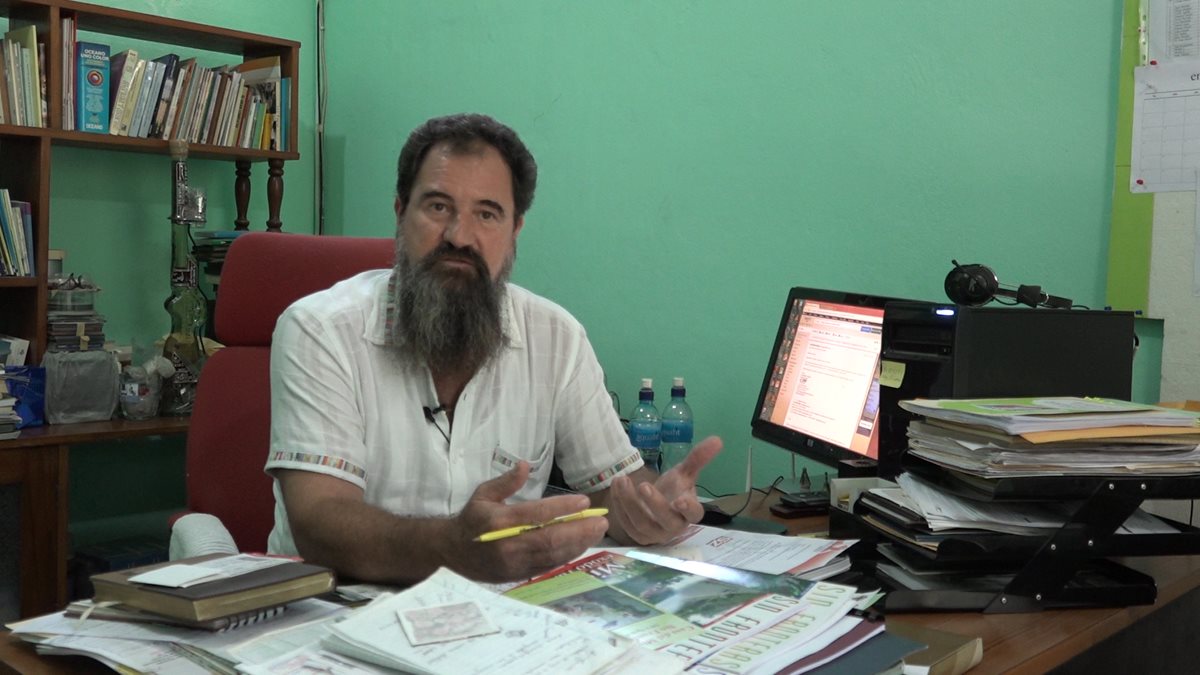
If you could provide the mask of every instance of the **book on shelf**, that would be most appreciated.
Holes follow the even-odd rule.
[[[135,63],[125,105],[118,129],[118,135],[127,136],[132,135],[132,127],[137,106],[145,79],[149,61],[139,57]]]
[[[177,65],[177,72],[170,102],[164,122],[161,137],[165,139],[173,138],[178,124],[178,119],[185,104],[187,94],[192,83],[192,77],[195,70],[195,57],[179,61]]]
[[[138,609],[178,619],[201,622],[258,611],[333,591],[336,577],[331,569],[291,560],[265,558],[249,562],[243,559],[257,556],[233,556],[226,554],[213,554],[182,560],[93,575],[94,602],[114,601]],[[134,581],[134,577],[150,572],[156,572],[181,565],[233,570],[246,566],[262,566],[247,572],[185,587],[160,586]]]
[[[32,206],[28,201],[14,200],[9,200],[13,206],[14,220],[19,213],[23,228],[26,250],[26,255],[28,262],[29,268],[28,272],[31,276],[36,274],[36,255],[33,240],[33,227]]]
[[[14,125],[24,125],[24,89],[21,65],[19,44],[6,38],[2,43],[6,74],[6,88],[9,105],[8,123]]]
[[[146,62],[141,88],[138,93],[138,97],[128,136],[144,138],[148,132],[150,112],[152,107],[157,105],[157,99],[161,86],[164,73],[164,65],[160,62],[152,60]]]
[[[0,188],[0,236],[3,240],[6,274],[14,276],[29,276],[31,268],[29,257],[29,253],[32,249],[27,245],[23,220],[20,216],[19,210],[14,214],[12,203],[7,189]]]
[[[62,49],[60,54],[62,71],[61,99],[63,114],[63,130],[76,130],[78,125],[75,115],[75,106],[77,86],[75,61],[76,53],[76,46],[75,21],[73,16],[62,16],[61,21]],[[108,86],[106,82],[106,98]],[[108,133],[106,128],[103,133]]]
[[[121,135],[122,126],[126,109],[130,95],[138,61],[138,52],[134,49],[127,49],[110,57],[111,84],[109,93],[110,121],[109,133],[113,135]]]
[[[17,276],[21,274],[15,251],[16,242],[10,230],[7,218],[0,207],[0,274],[7,276]]]
[[[7,356],[0,364],[0,366],[21,366],[25,365],[28,353],[30,341],[10,335],[0,334],[0,350],[7,352]]]
[[[19,93],[21,97],[23,112],[19,123],[26,126],[43,127],[40,87],[41,79],[38,66],[38,43],[35,25],[28,25],[7,31],[4,36],[6,42],[16,47],[16,51],[19,55],[14,61],[19,63],[21,91]]]
[[[273,130],[271,125],[272,115],[278,115],[282,75],[281,60],[277,55],[249,60],[236,67],[237,71],[241,73],[243,84],[256,92],[262,109],[263,130],[253,137],[250,146],[262,149],[283,149],[278,142],[279,136],[277,122]]]
[[[40,126],[43,128],[49,128],[49,111],[46,54],[45,51],[46,47],[45,43],[38,42],[37,45],[36,57],[39,69],[38,94],[40,113]]]
[[[9,86],[8,63],[7,50],[5,49],[2,57],[0,57],[0,124],[15,124],[9,101]]]
[[[75,118],[78,122],[78,130],[93,133],[108,133],[109,123],[110,49],[108,45],[90,42],[78,42],[76,50],[76,80],[79,84],[74,108]]]
[[[150,115],[150,121],[147,136],[151,138],[163,138],[162,134],[165,123],[165,118],[173,93],[179,67],[180,60],[178,54],[170,53],[159,57],[154,61],[161,63],[163,67],[163,76],[157,100]]]

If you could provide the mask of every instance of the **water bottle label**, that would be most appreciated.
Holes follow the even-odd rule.
[[[631,443],[635,448],[642,449],[655,449],[659,447],[661,436],[661,424],[657,423],[637,422],[631,422],[629,428],[629,435]]]
[[[691,443],[693,439],[693,422],[689,420],[663,420],[661,427],[661,437],[663,443]]]

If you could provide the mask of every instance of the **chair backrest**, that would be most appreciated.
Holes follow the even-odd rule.
[[[278,315],[296,300],[366,270],[390,267],[393,257],[394,239],[339,237],[257,232],[240,236],[232,244],[223,265],[215,310],[216,339],[226,345],[205,363],[201,373],[189,429],[186,454],[188,510],[217,516],[230,532],[240,551],[265,551],[273,519],[274,502],[271,479],[263,471],[268,452],[270,420],[269,363],[271,338]]]

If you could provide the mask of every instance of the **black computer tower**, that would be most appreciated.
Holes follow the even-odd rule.
[[[922,302],[896,301],[886,305],[882,333],[882,359],[898,363],[887,371],[901,376],[881,379],[879,475],[888,479],[898,474],[900,459],[907,446],[906,427],[913,415],[899,408],[898,401],[915,398],[963,398],[1033,396],[1096,396],[1128,400],[1131,394],[1134,345],[1134,317],[1133,312],[999,307],[972,307]]]

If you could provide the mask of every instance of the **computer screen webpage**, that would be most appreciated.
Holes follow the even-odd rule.
[[[878,458],[878,439],[876,425],[879,407],[878,371],[884,309],[813,300],[795,299],[777,351],[771,380],[759,416],[769,422],[870,458]]]

